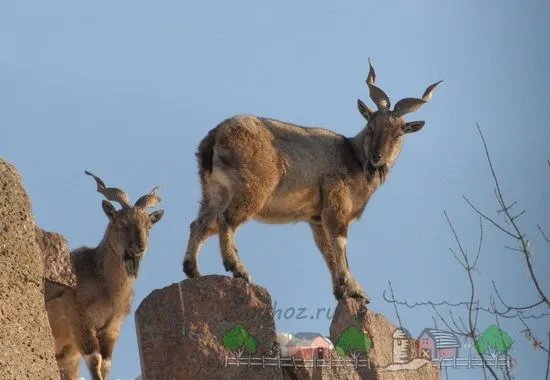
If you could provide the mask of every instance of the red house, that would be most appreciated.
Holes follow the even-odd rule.
[[[447,331],[429,328],[425,328],[418,337],[419,344],[419,348],[421,352],[421,357],[425,357],[426,355],[433,359],[458,357],[459,355],[458,350],[461,346],[459,341],[455,334]]]
[[[334,347],[332,343],[328,338],[316,333],[298,333],[293,335],[292,339],[287,343],[286,347],[288,351],[288,355],[291,357],[307,360],[316,359],[323,359],[328,357],[329,351],[333,349]]]

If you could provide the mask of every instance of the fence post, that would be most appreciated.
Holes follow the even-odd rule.
[[[236,359],[236,366],[239,367],[239,360],[240,356],[238,353],[236,356],[237,361]]]
[[[456,356],[457,355],[453,356],[453,368],[456,368]]]
[[[277,356],[277,367],[280,368],[281,368],[281,361],[280,352]]]
[[[472,366],[471,358],[471,354],[469,354],[468,359],[468,368],[471,368]]]
[[[356,356],[355,359],[355,369],[358,369],[358,356]]]
[[[226,352],[225,355],[225,359],[224,363],[225,363],[224,365],[227,369],[228,365],[228,357]]]
[[[265,355],[262,355],[262,368],[265,368]]]
[[[249,352],[248,362],[248,366],[250,369],[251,365],[251,355]]]

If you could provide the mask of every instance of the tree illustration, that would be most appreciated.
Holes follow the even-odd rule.
[[[508,334],[497,326],[495,325],[490,325],[485,331],[482,336],[477,339],[476,344],[476,349],[478,353],[482,354],[488,351],[492,355],[490,356],[496,357],[500,353],[505,353],[509,350],[512,345],[512,340]]]
[[[250,334],[242,324],[236,324],[233,328],[226,333],[223,338],[223,344],[226,349],[233,351],[240,357],[245,349],[251,354],[256,352],[257,346],[257,342],[255,338]]]
[[[348,327],[340,336],[335,348],[337,352],[340,356],[345,356],[347,352],[355,359],[363,352],[367,353],[372,346],[372,341],[366,333],[360,331],[354,327]]]

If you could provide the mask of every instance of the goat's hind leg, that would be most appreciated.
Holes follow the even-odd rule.
[[[240,178],[241,184],[233,186],[237,191],[231,195],[231,200],[225,211],[218,218],[218,222],[221,252],[224,268],[228,271],[232,272],[234,277],[240,277],[250,282],[250,277],[246,268],[239,258],[235,244],[235,234],[238,227],[255,216],[264,206],[268,198],[275,188],[277,181],[272,181],[258,173],[252,180],[250,179],[246,182],[246,178]],[[249,182],[257,184],[264,184],[261,190],[253,191],[243,191],[238,189],[250,188]]]
[[[198,268],[198,257],[201,247],[209,236],[214,235],[217,231],[216,219],[223,210],[227,202],[227,191],[219,186],[211,190],[213,196],[202,199],[200,211],[196,219],[191,223],[188,244],[183,263],[183,270],[188,278],[195,278],[200,277],[200,272]]]
[[[249,273],[244,265],[240,260],[237,253],[237,250],[234,243],[236,228],[228,224],[225,215],[220,215],[218,218],[219,233],[220,241],[220,247],[225,270],[232,272],[234,277],[240,277],[244,279],[248,282],[250,281]]]

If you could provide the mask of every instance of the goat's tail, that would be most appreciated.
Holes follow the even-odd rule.
[[[204,180],[205,175],[211,173],[213,168],[213,161],[214,151],[215,139],[217,128],[213,128],[207,135],[200,143],[198,149],[196,153],[199,169],[199,174],[202,180]]]

